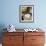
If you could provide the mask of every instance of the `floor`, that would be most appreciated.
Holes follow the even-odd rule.
[[[2,46],[2,44],[0,44],[0,46]],[[44,45],[45,46],[46,46],[46,44]]]
[[[2,46],[2,44],[0,44],[0,46]]]

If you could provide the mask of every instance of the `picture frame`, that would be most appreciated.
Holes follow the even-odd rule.
[[[19,8],[19,22],[25,23],[29,23],[34,22],[34,5],[20,5]]]

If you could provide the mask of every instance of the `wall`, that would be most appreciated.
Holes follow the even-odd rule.
[[[46,0],[41,2],[41,0],[0,0],[1,4],[0,2],[1,6],[1,10],[0,8],[1,12],[0,17],[0,26],[2,24],[6,26],[10,24],[12,24],[17,28],[28,28],[31,27],[29,28],[34,27],[40,27],[38,26],[45,27],[46,29],[46,11],[45,7],[46,9],[45,3],[46,5]],[[32,23],[20,23],[19,20],[19,5],[34,5],[34,22]]]

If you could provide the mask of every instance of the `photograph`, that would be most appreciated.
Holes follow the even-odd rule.
[[[31,22],[35,21],[34,20],[34,5],[20,5],[19,8],[19,21],[22,22],[26,23]]]

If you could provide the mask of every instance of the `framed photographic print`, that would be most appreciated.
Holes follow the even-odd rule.
[[[33,22],[34,20],[34,5],[20,5],[19,8],[19,21],[25,23]]]

